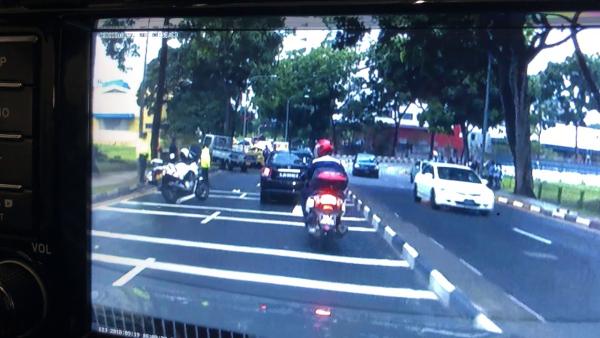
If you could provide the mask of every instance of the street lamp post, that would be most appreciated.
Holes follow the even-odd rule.
[[[243,119],[244,119],[243,126],[243,134],[245,139],[247,135],[247,112],[250,104],[248,100],[249,92],[249,86],[247,89],[246,97],[247,103],[246,101],[246,106],[244,110]],[[262,77],[278,78],[276,74],[262,74],[260,75],[255,75],[248,78],[247,81],[249,83],[251,79]]]
[[[285,132],[285,141],[288,142],[288,135],[289,117],[289,111],[290,99],[292,99],[288,97],[286,105],[286,115]]]

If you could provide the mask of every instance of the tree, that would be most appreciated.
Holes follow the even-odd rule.
[[[578,132],[579,126],[585,126],[584,120],[588,111],[595,109],[596,105],[593,101],[594,89],[588,86],[589,82],[585,78],[576,55],[568,57],[561,63],[549,63],[545,71],[539,75],[541,84],[540,103],[542,109],[544,105],[549,106],[554,110],[556,120],[566,124],[573,124],[575,127],[575,156],[578,157]],[[593,81],[600,78],[600,61],[598,57],[584,57],[584,63]]]
[[[461,126],[465,151],[462,156],[465,161],[469,157],[467,138],[469,124],[482,126],[488,63],[487,50],[478,43],[477,30],[471,28],[474,18],[442,15],[438,15],[433,18],[428,16],[394,17],[385,16],[378,19],[382,30],[378,38],[378,43],[372,47],[370,61],[373,82],[380,81],[384,86],[383,100],[394,103],[401,103],[405,106],[416,101],[441,105],[442,109],[435,109],[424,115],[436,119],[434,114],[451,114],[453,118],[437,119],[434,124],[447,123],[443,128],[447,130],[457,123]],[[491,82],[491,126],[499,123],[501,118],[498,112],[499,102],[495,82]],[[415,26],[430,25],[431,21],[445,23],[433,29],[414,29]],[[468,27],[464,29],[447,29],[445,25],[449,27]]]
[[[167,117],[171,133],[190,135],[199,129],[205,132],[222,133],[233,136],[235,130],[238,113],[242,112],[241,105],[242,92],[247,88],[249,76],[259,68],[272,64],[280,50],[284,32],[278,29],[283,27],[283,19],[278,17],[254,19],[250,22],[243,18],[208,18],[184,20],[181,24],[181,28],[194,28],[193,30],[181,32],[178,37],[180,48],[169,49],[169,54],[172,61],[167,68],[165,99],[169,105]],[[152,101],[143,97],[155,97],[157,92],[156,82],[160,73],[155,60],[149,64],[147,79],[138,92],[138,101],[150,108],[154,106]],[[248,23],[262,28],[255,30],[238,30],[234,27],[247,27]]]
[[[311,141],[326,136],[329,129],[333,132],[333,121],[332,117],[337,107],[337,102],[341,102],[348,97],[352,76],[355,71],[359,55],[352,50],[344,49],[339,50],[325,44],[306,53],[299,51],[293,52],[272,67],[260,70],[262,74],[273,75],[271,76],[256,77],[252,82],[252,88],[255,93],[252,102],[258,108],[258,112],[261,118],[274,119],[284,122],[288,100],[290,104],[290,116],[291,134],[296,135],[305,131]]]
[[[549,74],[548,69],[547,70],[529,78],[529,92],[532,98],[531,104],[530,127],[532,131],[537,135],[538,143],[538,148],[537,159],[540,160],[541,148],[541,134],[543,130],[555,126],[558,118],[559,105],[553,96],[554,93],[549,84],[555,80],[554,74]]]

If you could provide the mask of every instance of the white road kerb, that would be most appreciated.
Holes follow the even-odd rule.
[[[365,205],[364,207],[364,211],[363,212],[364,216],[368,221],[370,210],[370,208],[369,207]]]
[[[576,219],[576,223],[583,225],[587,227],[589,227],[591,223],[591,220],[586,218],[578,217]]]
[[[378,229],[381,222],[381,218],[375,214],[373,214],[372,223],[372,225],[376,228],[374,229]]]
[[[499,197],[497,198],[498,202],[506,204],[507,202],[508,204],[508,199],[504,197]]]
[[[512,206],[518,207],[520,208],[524,206],[524,204],[522,202],[514,200],[512,204],[514,205]]]
[[[456,290],[456,287],[445,278],[438,270],[435,269],[430,272],[429,285],[429,289],[433,291],[440,299],[440,300],[446,307],[449,306],[450,298],[450,294]]]
[[[531,205],[530,208],[531,211],[539,213],[540,211],[541,213],[541,207],[535,205]]]

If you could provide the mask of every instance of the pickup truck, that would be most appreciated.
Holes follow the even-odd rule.
[[[236,166],[240,168],[242,172],[246,172],[248,167],[257,160],[252,155],[248,155],[241,151],[234,150],[232,144],[232,138],[227,136],[208,134],[204,136],[202,144],[210,149],[212,161],[218,164],[221,169],[233,170]]]

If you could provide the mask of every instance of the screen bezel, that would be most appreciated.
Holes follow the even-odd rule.
[[[64,314],[65,318],[54,318],[60,322],[51,324],[50,329],[66,333],[70,336],[109,337],[109,335],[91,331],[90,256],[91,250],[89,236],[91,213],[91,108],[90,104],[92,77],[93,36],[96,20],[114,17],[173,16],[244,16],[267,15],[321,15],[368,14],[465,13],[495,11],[500,10],[504,12],[560,10],[565,11],[600,9],[593,1],[559,2],[499,2],[429,3],[418,5],[384,1],[373,4],[366,1],[357,1],[350,4],[342,2],[302,4],[298,2],[282,6],[274,2],[264,2],[260,4],[212,5],[197,7],[187,4],[172,7],[165,4],[129,4],[121,6],[51,10],[43,9],[15,10],[2,14],[12,22],[40,27],[54,37],[55,92],[54,121],[50,122],[47,116],[43,116],[39,123],[49,124],[42,127],[52,129],[55,140],[43,145],[40,152],[57,152],[56,162],[52,165],[56,173],[55,188],[48,198],[56,208],[55,229],[51,234],[53,242],[63,246],[63,254],[57,257],[60,262],[55,264],[62,286],[57,288],[55,299],[65,299],[52,307],[54,312]],[[51,164],[41,164],[41,170]],[[86,170],[67,170],[73,167]]]

